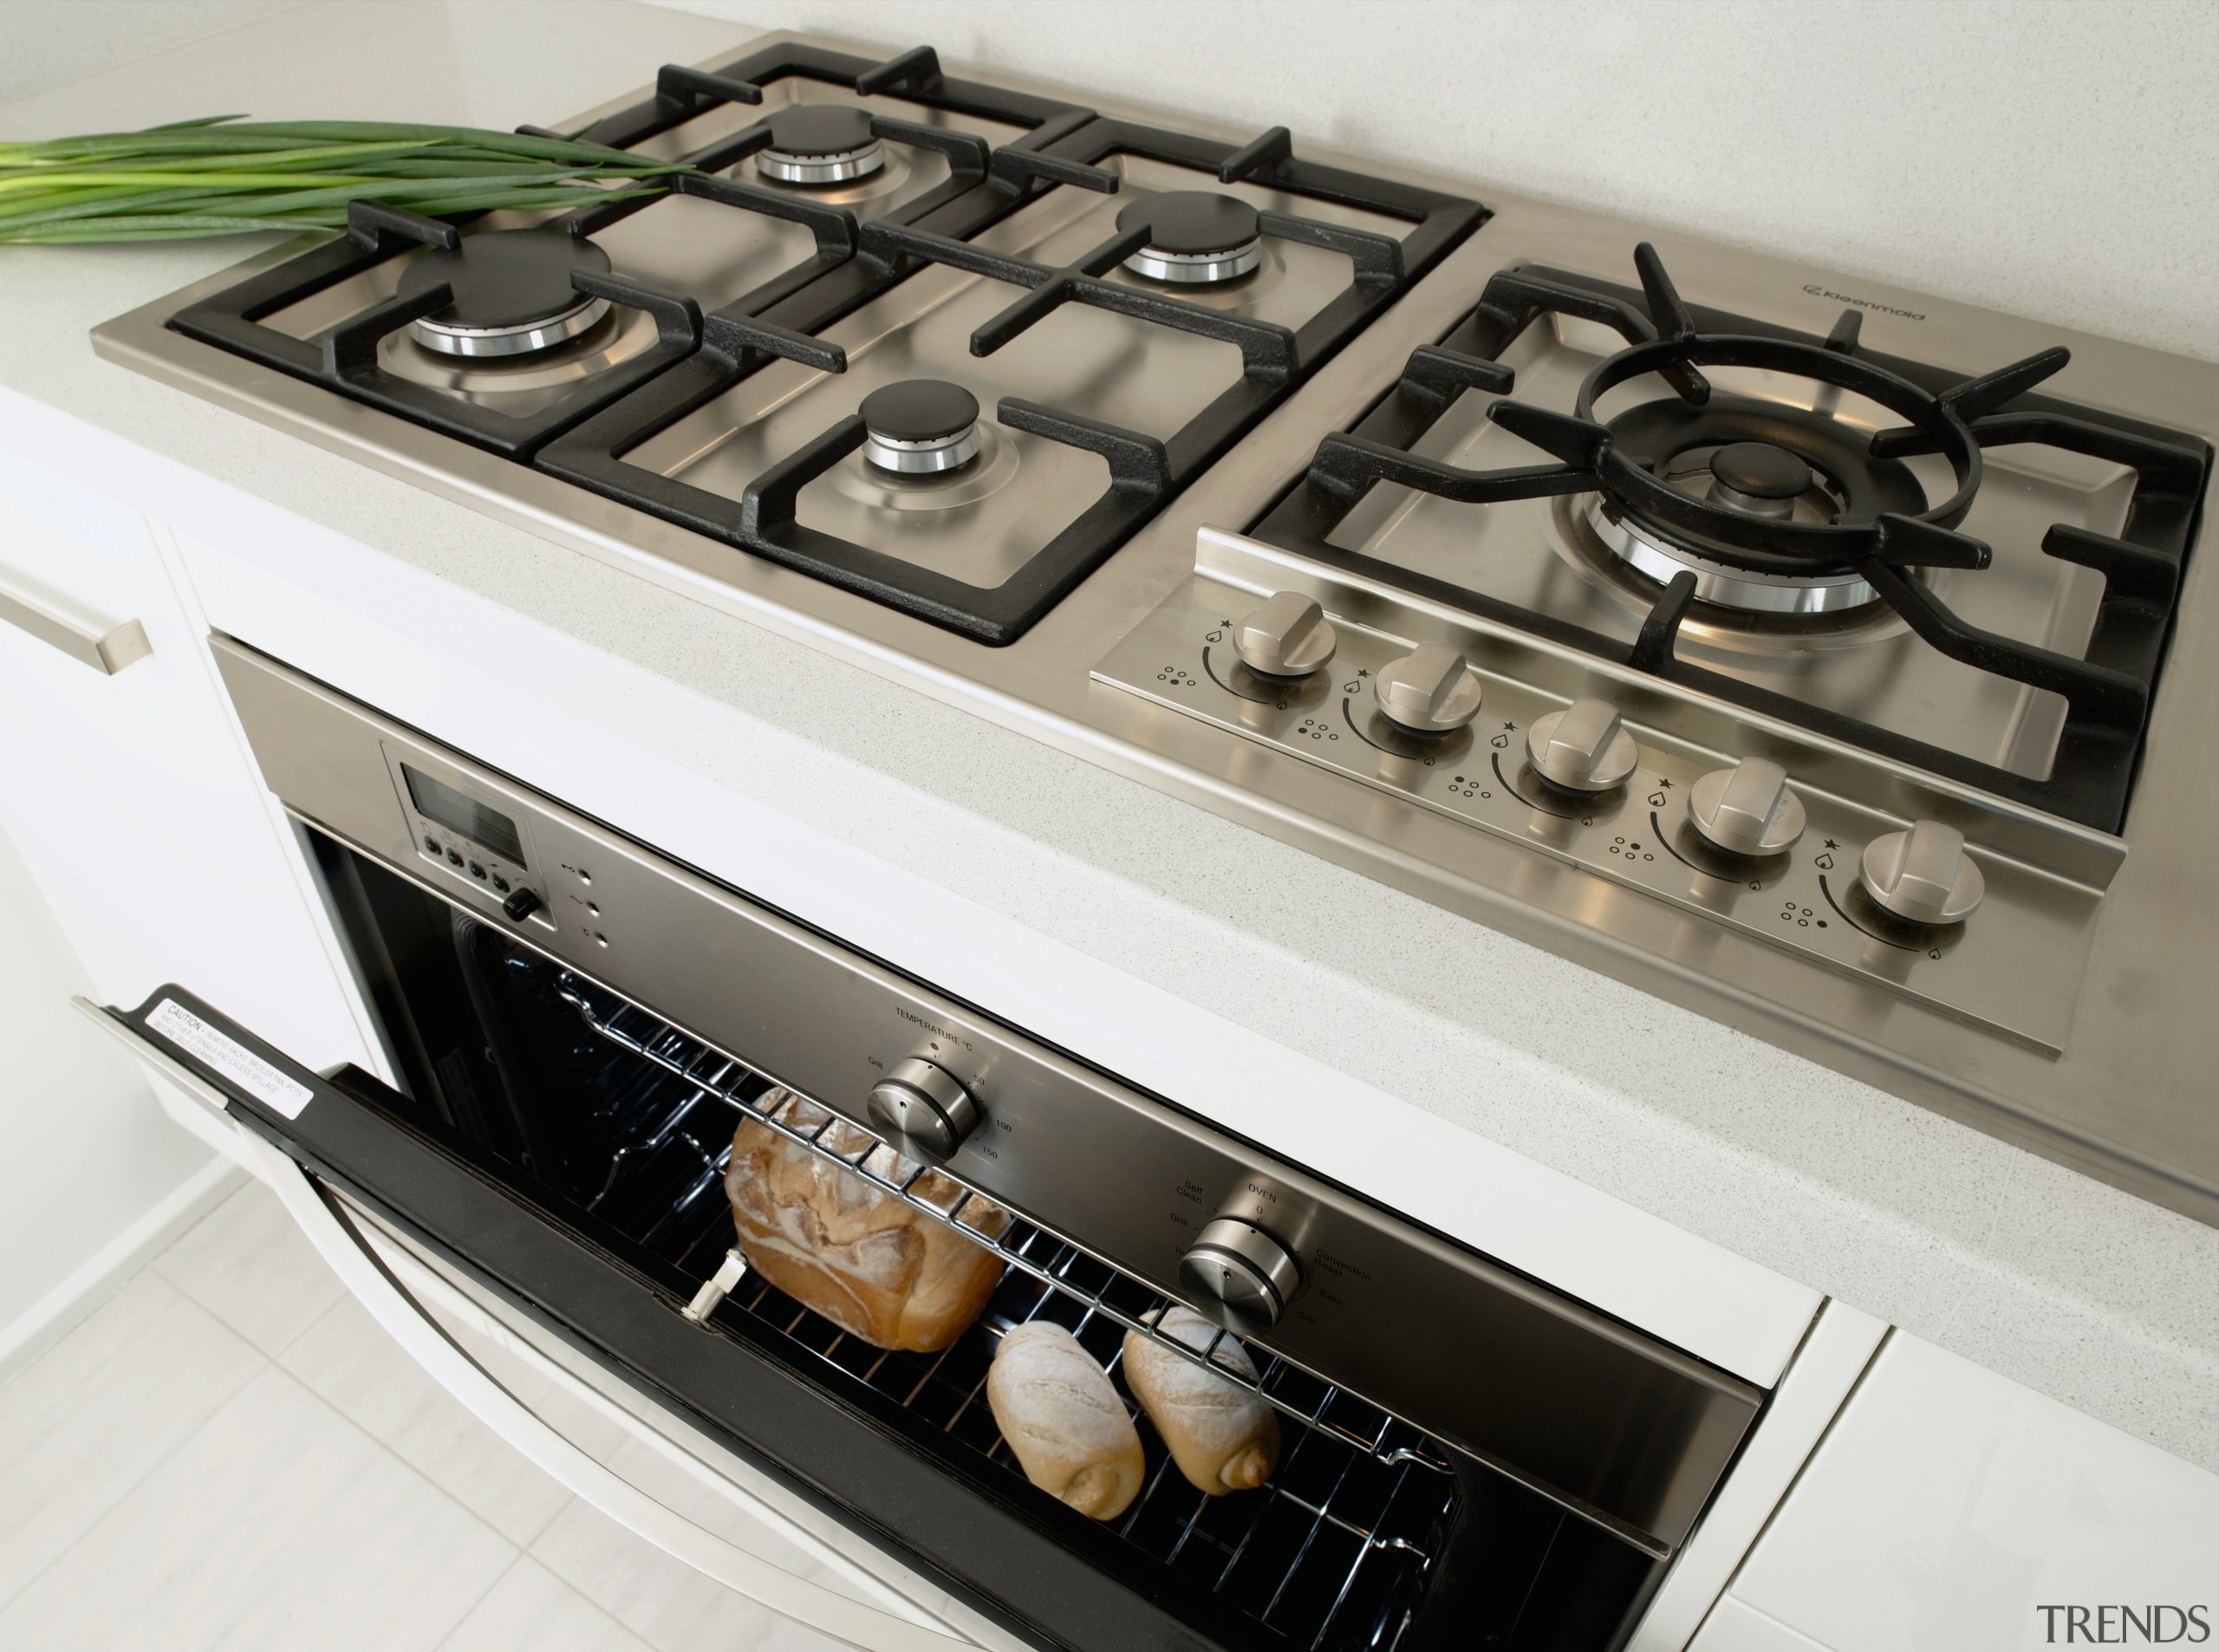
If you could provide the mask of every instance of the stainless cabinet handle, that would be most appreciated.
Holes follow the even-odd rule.
[[[101,633],[56,611],[0,573],[0,620],[110,676],[152,654],[151,645],[140,621],[132,619]]]

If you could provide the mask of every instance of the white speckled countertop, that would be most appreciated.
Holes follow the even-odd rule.
[[[0,249],[0,383],[19,398],[0,410],[0,433],[65,414],[433,577],[461,602],[486,598],[657,683],[676,686],[686,714],[630,733],[667,758],[1051,939],[1806,1285],[1845,1301],[2208,1467],[2219,1467],[2219,1233],[792,641],[95,359],[88,328],[247,255],[250,243],[132,249]],[[269,115],[314,113],[509,125],[601,102],[670,59],[696,60],[737,45],[742,31],[696,16],[588,4],[537,6],[548,35],[598,28],[623,49],[591,60],[468,75],[470,36],[498,7],[379,5],[376,38],[351,36],[343,5],[309,5],[0,109],[0,132],[24,137],[177,119],[222,106]],[[159,516],[160,463],[111,479],[119,498]],[[615,726],[623,707],[581,704],[550,709]],[[381,56],[413,65],[412,76],[381,78]],[[451,62],[425,39],[440,29],[455,36]]]

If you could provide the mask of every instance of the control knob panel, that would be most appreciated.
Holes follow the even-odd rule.
[[[1965,838],[1960,830],[1935,821],[1921,818],[1907,830],[1882,835],[1867,844],[1860,862],[1860,880],[1867,895],[1884,911],[1906,922],[1933,926],[1954,924],[1969,916],[1985,896],[1985,879],[1979,867],[1965,853]]]
[[[1870,988],[2053,1054],[2069,1036],[2094,923],[2121,851],[2099,834],[1984,805],[1880,758],[1680,692],[1670,680],[1644,683],[1537,641],[1509,640],[1352,579],[1344,590],[1329,570],[1306,570],[1298,592],[1262,596],[1297,580],[1286,554],[1203,530],[1193,596],[1167,601],[1094,668],[1095,680],[1369,790],[1346,794],[1232,747],[1218,778],[1246,786],[1320,829],[1466,888],[1474,881],[1679,969],[1712,966],[1809,1016],[1832,1016],[1832,985],[1766,967],[1722,936],[1754,940]],[[1306,1239],[1284,1226],[1285,1213],[1257,1207],[1237,1213],[1263,1226],[1264,1239],[1197,1248],[1184,1290],[1198,1307],[1229,1290],[1259,1313],[1271,1304],[1270,1273],[1246,1247],[1271,1240],[1307,1262]],[[1302,679],[1228,670],[1238,631],[1244,657],[1285,669],[1324,660]],[[1460,825],[1517,848],[1521,858],[1456,837]],[[1662,922],[1618,891],[1654,898],[1681,915]],[[1591,888],[1559,868],[1596,875],[1614,889]],[[1165,745],[1189,762],[1209,747]]]
[[[1711,771],[1696,781],[1689,792],[1689,821],[1703,840],[1725,853],[1750,857],[1774,855],[1791,848],[1804,833],[1807,817],[1803,803],[1788,787],[1786,769],[1767,759],[1749,757],[1733,768]]]
[[[1240,660],[1253,672],[1272,679],[1305,677],[1328,663],[1335,651],[1338,639],[1318,602],[1296,592],[1281,591],[1242,618],[1234,628],[1234,645]]]
[[[1544,781],[1565,791],[1593,794],[1607,791],[1624,783],[1632,773],[1639,759],[1638,747],[1624,726],[1619,711],[1607,701],[1593,697],[1581,697],[1562,710],[1537,718],[1527,732],[1528,759],[1533,770]]]
[[[1269,1326],[1278,1322],[1300,1281],[1299,1267],[1285,1246],[1263,1229],[1239,1217],[1221,1216],[1206,1224],[1180,1262],[1180,1278],[1201,1309],[1231,1330],[1240,1330]]]
[[[1373,681],[1377,707],[1389,721],[1409,732],[1428,735],[1443,734],[1468,724],[1480,707],[1482,682],[1461,653],[1441,643],[1428,642],[1382,668]]]
[[[870,1091],[867,1103],[872,1119],[887,1131],[897,1149],[913,1157],[938,1161],[947,1160],[979,1122],[979,1108],[966,1089],[944,1070],[923,1059],[909,1058],[896,1063]]]

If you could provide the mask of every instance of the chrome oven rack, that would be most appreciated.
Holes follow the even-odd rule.
[[[1433,1454],[1402,1438],[1415,1428],[1367,1401],[1363,1408],[1381,1418],[1377,1427],[1360,1431],[1327,1414],[1344,1391],[1267,1348],[1221,1329],[1200,1350],[1156,1330],[1148,1318],[1175,1302],[1102,1258],[1091,1257],[1110,1277],[1101,1290],[1088,1290],[1028,1252],[1032,1234],[1042,1234],[1078,1256],[1092,1254],[1029,1214],[997,1233],[982,1226],[1005,1215],[1001,1206],[943,1170],[901,1158],[881,1140],[836,1112],[776,1082],[750,1097],[751,1081],[768,1078],[746,1063],[668,1025],[648,1011],[566,973],[557,992],[576,1009],[589,1030],[708,1092],[919,1212],[994,1251],[1008,1264],[1077,1302],[1085,1311],[1135,1332],[1240,1386],[1307,1428],[1329,1434],[1390,1467],[1413,1462],[1446,1474],[1454,1472],[1444,1449]],[[1228,1340],[1246,1351],[1259,1375],[1252,1381],[1213,1358]],[[960,1188],[959,1198],[941,1205],[917,1190],[929,1174]],[[843,1151],[826,1140],[836,1124],[848,1141],[867,1139],[867,1145]],[[602,1010],[593,998],[604,998],[619,1007]]]
[[[1198,1363],[1223,1345],[1225,1332],[1198,1350],[1157,1333],[1146,1319],[1172,1300],[1079,1246],[940,1173],[934,1180],[954,1197],[932,1198],[927,1167],[901,1160],[875,1135],[614,994],[564,971],[554,985],[588,1031],[682,1082],[687,1096],[650,1133],[660,1143],[684,1115],[686,1139],[704,1163],[680,1204],[714,1206],[701,1233],[683,1243],[689,1273],[706,1272],[732,1242],[731,1219],[719,1187],[730,1147],[703,1144],[692,1129],[692,1110],[706,1098],[762,1123],[996,1253],[1010,1270],[973,1330],[937,1356],[890,1353],[849,1336],[750,1272],[735,1280],[726,1306],[769,1324],[1012,1472],[1023,1474],[983,1402],[992,1344],[1018,1324],[1053,1318],[1088,1344],[1116,1384],[1124,1331],[1136,1331]],[[1254,1493],[1212,1499],[1190,1487],[1158,1447],[1142,1493],[1109,1528],[1285,1636],[1292,1646],[1393,1648],[1411,1620],[1438,1557],[1423,1533],[1446,1534],[1463,1488],[1447,1450],[1409,1424],[1258,1345],[1236,1337],[1259,1371],[1253,1382],[1216,1363],[1215,1373],[1249,1389],[1297,1425],[1272,1481]],[[1118,1390],[1145,1442],[1154,1436],[1143,1413],[1121,1385]]]

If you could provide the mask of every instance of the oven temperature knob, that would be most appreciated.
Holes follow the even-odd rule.
[[[1253,671],[1267,677],[1292,678],[1305,677],[1329,662],[1338,641],[1333,628],[1324,618],[1319,604],[1297,592],[1283,590],[1243,617],[1234,628],[1234,645],[1240,660]]]
[[[1204,1306],[1221,1309],[1232,1329],[1276,1324],[1299,1283],[1299,1270],[1292,1256],[1275,1238],[1242,1219],[1221,1216],[1207,1224],[1180,1262],[1180,1278],[1191,1294]]]
[[[1965,853],[1965,839],[1959,830],[1932,820],[1917,820],[1909,830],[1888,834],[1871,841],[1861,857],[1860,877],[1864,890],[1877,906],[1896,917],[1915,924],[1942,925],[1962,921],[1978,907],[1984,895],[1984,878],[1978,866]]]
[[[975,1102],[962,1085],[943,1070],[922,1059],[910,1058],[900,1062],[871,1089],[868,1100],[869,1115],[894,1140],[894,1145],[913,1156],[943,1161],[950,1157],[979,1122],[979,1113]]]
[[[1689,790],[1689,816],[1697,833],[1711,845],[1728,853],[1745,856],[1771,855],[1786,850],[1801,836],[1806,824],[1806,809],[1788,786],[1786,772],[1780,764],[1762,758],[1749,757],[1733,768],[1704,774]]]
[[[1637,745],[1624,727],[1618,709],[1601,699],[1582,696],[1563,710],[1539,717],[1529,729],[1527,744],[1530,765],[1542,779],[1565,791],[1598,794],[1619,785],[1630,777],[1639,760]]]
[[[1374,679],[1374,692],[1380,712],[1396,726],[1417,734],[1442,734],[1467,725],[1480,708],[1482,683],[1462,654],[1442,644],[1429,642],[1383,668]]]

